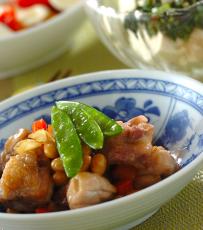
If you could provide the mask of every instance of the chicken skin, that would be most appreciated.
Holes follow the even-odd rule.
[[[70,208],[72,209],[84,207],[100,203],[111,199],[116,192],[116,188],[105,178],[97,174],[88,172],[81,172],[71,179],[69,186],[67,190],[67,198],[69,205]]]
[[[132,167],[133,165],[136,176],[135,182],[139,183],[137,184],[144,185],[140,187],[146,187],[159,181],[164,177],[168,176],[172,174],[177,171],[179,167],[175,160],[171,155],[170,152],[162,147],[152,146],[152,138],[154,129],[153,125],[149,124],[146,117],[142,116],[139,116],[132,119],[125,123],[119,122],[123,128],[123,132],[119,135],[115,137],[112,137],[106,140],[103,152],[106,156],[108,160],[108,165],[126,165]]]
[[[35,208],[45,204],[50,200],[52,193],[52,180],[50,170],[47,163],[45,159],[38,159],[36,152],[30,152],[28,153],[12,156],[11,156],[4,169],[0,182],[0,203],[4,204],[7,208],[11,208],[19,212],[32,212]]]
[[[0,174],[2,173],[6,164],[10,158],[10,156],[14,155],[16,153],[13,150],[15,146],[18,142],[23,140],[26,139],[30,132],[26,129],[19,129],[19,131],[14,135],[9,137],[5,144],[3,152],[0,155]]]

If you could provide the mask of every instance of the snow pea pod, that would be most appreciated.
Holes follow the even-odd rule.
[[[103,146],[104,139],[102,131],[96,121],[82,108],[81,107],[80,103],[70,103],[65,109],[65,110],[71,118],[73,122],[78,134],[83,141],[93,149],[101,149]],[[61,109],[60,107],[57,108]]]
[[[57,108],[58,107],[54,106],[52,107],[51,116],[51,120],[57,145],[57,148],[61,157],[65,171],[68,177],[72,177],[76,175],[79,172],[83,162],[83,156],[82,149],[79,137],[78,136],[74,126],[70,118],[66,112]]]
[[[101,112],[92,107],[82,103],[69,101],[58,101],[56,104],[58,108],[62,109],[73,108],[77,106],[79,106],[84,110],[97,122],[101,129],[104,135],[109,136],[113,136],[117,135],[122,132],[123,128],[114,120],[110,118]]]

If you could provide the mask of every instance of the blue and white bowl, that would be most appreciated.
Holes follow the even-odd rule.
[[[118,120],[127,120],[137,115],[143,114],[147,116],[152,124],[155,126],[155,132],[154,143],[168,147],[177,157],[177,159],[182,167],[178,172],[158,183],[138,192],[123,198],[90,207],[75,210],[37,215],[33,214],[24,215],[22,214],[0,214],[0,227],[6,230],[39,229],[62,229],[76,230],[81,229],[85,230],[108,229],[126,229],[142,222],[155,212],[162,205],[176,194],[185,186],[189,183],[195,174],[203,164],[203,87],[201,83],[183,76],[155,71],[127,70],[118,70],[116,71],[111,71],[88,74],[55,82],[50,84],[39,87],[0,103],[0,149],[2,149],[6,139],[20,128],[30,128],[32,121],[42,117],[50,122],[50,109],[54,102],[60,100],[71,100],[80,101],[96,107],[111,117]]]

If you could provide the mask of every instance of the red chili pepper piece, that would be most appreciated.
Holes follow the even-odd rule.
[[[39,119],[41,120],[38,120],[34,122],[33,121],[32,128],[32,132],[36,132],[38,130],[42,129],[47,130],[47,124],[43,119]]]
[[[49,209],[47,208],[37,208],[36,210],[35,208],[35,213],[40,214],[44,213],[48,213],[49,211]]]
[[[33,5],[38,4],[48,5],[49,7],[49,0],[16,0],[17,4],[21,7],[29,7]]]
[[[129,165],[115,165],[112,170],[111,172],[111,176],[113,179],[113,180],[117,181],[132,180],[134,179],[136,175],[136,171],[134,167]]]
[[[5,5],[1,6],[1,8],[2,9],[0,13],[0,22],[4,23],[5,24],[10,28],[13,30],[17,31],[23,28],[22,27],[22,26],[18,21],[16,17],[15,7],[12,5]]]
[[[134,190],[133,185],[133,181],[131,180],[124,180],[126,181],[122,181],[116,184],[117,192],[118,195],[124,196],[129,194],[133,192]]]

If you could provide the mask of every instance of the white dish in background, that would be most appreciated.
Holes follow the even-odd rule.
[[[73,41],[74,35],[77,31],[84,16],[82,1],[78,2],[63,12],[48,20],[34,27],[18,32],[0,37],[0,79],[17,75],[44,64],[60,55],[61,54],[71,47]]]
[[[44,117],[49,118],[51,106],[58,100],[74,100],[83,102],[93,106],[97,106],[101,111],[107,110],[119,120],[129,119],[133,116],[144,114],[150,118],[150,123],[154,124],[155,128],[155,144],[158,144],[157,140],[170,150],[188,148],[180,162],[183,167],[177,172],[165,179],[147,188],[133,194],[121,198],[85,208],[67,211],[43,214],[12,214],[0,213],[0,229],[9,230],[35,230],[39,229],[50,230],[107,230],[114,229],[121,230],[128,229],[142,222],[148,218],[170,199],[183,189],[192,179],[197,171],[202,167],[203,159],[203,125],[202,121],[203,115],[203,87],[201,83],[183,76],[155,71],[129,70],[119,70],[97,73],[87,74],[51,83],[34,89],[0,103],[0,151],[3,147],[3,144],[7,138],[20,128],[30,128],[32,121]]]

